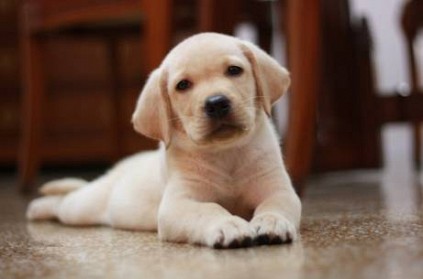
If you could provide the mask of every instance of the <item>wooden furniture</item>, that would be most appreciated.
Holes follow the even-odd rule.
[[[13,0],[3,0],[0,4],[0,165],[3,166],[15,161],[17,148],[18,148],[17,140],[19,136],[20,106],[19,89],[19,64],[18,41],[18,35],[17,12],[18,8],[17,1]]]
[[[418,75],[418,71],[416,63],[416,58],[413,45],[419,30],[421,30],[423,23],[423,19],[421,16],[423,13],[423,1],[419,0],[413,0],[405,3],[402,14],[401,23],[407,48],[407,54],[410,73],[410,90],[407,95],[401,94],[397,92],[392,92],[387,96],[377,96],[374,112],[377,118],[377,130],[380,131],[381,127],[387,123],[400,122],[408,123],[412,124],[414,136],[414,156],[415,166],[418,170],[421,166],[421,146],[422,142],[421,133],[421,124],[423,121],[423,93],[419,86]]]
[[[87,26],[96,26],[95,32],[104,35],[103,31],[97,30],[105,30],[108,37],[107,30],[121,27],[129,23],[137,22],[141,27],[145,41],[145,60],[147,72],[158,65],[170,47],[171,21],[170,13],[171,9],[171,1],[111,0],[104,1],[90,0],[61,1],[49,0],[28,0],[23,3],[21,11],[21,43],[23,67],[22,84],[24,92],[23,98],[24,112],[22,124],[22,141],[19,167],[22,190],[27,190],[33,181],[41,162],[40,149],[40,140],[43,130],[43,114],[51,109],[45,106],[46,88],[43,61],[43,43],[46,38],[47,34],[62,32],[74,27],[83,28]],[[115,128],[114,143],[119,148],[119,129],[116,118],[120,113],[117,102],[113,124]],[[116,66],[115,47],[112,39],[110,45],[110,65],[112,69]],[[116,89],[118,84],[112,81],[111,86]],[[118,91],[114,90],[113,94],[117,97]],[[117,75],[112,73],[112,77]]]
[[[372,43],[367,24],[365,20],[354,15],[350,10],[350,0],[323,0],[320,9],[322,14],[320,35],[321,43],[320,65],[318,70],[320,74],[320,94],[317,102],[316,133],[316,138],[313,155],[312,170],[316,172],[334,171],[358,168],[377,168],[381,166],[380,129],[377,108],[377,97],[371,61]]]
[[[423,26],[423,0],[414,0],[406,3],[404,7],[401,22],[407,48],[407,54],[410,77],[410,84],[411,89],[410,93],[412,97],[421,97],[423,92],[419,87],[419,77],[414,44],[417,37]],[[422,131],[421,127],[422,119],[410,119],[413,123],[414,145],[414,157],[416,168],[420,167],[422,163],[421,161],[422,151],[422,139],[421,135]]]
[[[271,38],[272,34],[271,9],[271,3],[268,1],[246,0],[233,0],[229,1],[223,0],[198,0],[198,21],[199,31],[204,32],[211,31],[233,35],[236,25],[244,21],[253,23],[258,32],[258,44],[267,51],[270,51]]]
[[[303,6],[304,10],[300,13],[300,1],[287,2],[298,9],[297,14],[288,8],[288,14],[302,16],[299,23],[290,18],[288,28],[294,28],[294,32],[288,35],[290,65],[293,81],[290,120],[290,127],[287,134],[286,160],[294,181],[302,181],[311,169],[319,171],[358,168],[375,168],[382,166],[381,149],[381,130],[385,124],[395,122],[414,123],[415,162],[418,168],[421,154],[421,137],[420,126],[423,119],[423,95],[418,86],[416,61],[413,44],[417,34],[422,25],[423,1],[417,0],[406,2],[404,9],[402,23],[408,48],[411,90],[407,97],[396,93],[379,95],[375,85],[372,52],[372,39],[371,32],[365,18],[351,20],[348,1],[330,0],[322,0],[319,5],[314,1],[308,1],[308,5],[317,5],[307,9]],[[295,47],[296,35],[312,40],[321,39],[318,45],[305,41]],[[309,30],[301,30],[299,27],[314,19]],[[310,50],[320,48],[318,55],[307,58]],[[320,11],[320,19],[306,14]],[[307,79],[312,79],[313,89],[305,90],[310,83]],[[295,59],[301,60],[304,56],[303,64],[296,65]],[[292,52],[300,49],[298,55]],[[300,186],[299,193],[303,192]],[[311,63],[308,68],[306,63]],[[296,84],[296,79],[301,85]]]
[[[422,1],[410,1],[404,14],[403,26],[409,44],[413,91],[410,96],[377,97],[375,91],[371,53],[371,36],[366,20],[351,21],[347,0],[320,0],[316,1],[298,0],[279,1],[279,12],[282,16],[282,30],[286,30],[287,34],[289,68],[292,78],[289,128],[284,146],[287,165],[298,191],[303,192],[303,182],[311,170],[323,171],[339,169],[379,167],[381,163],[380,144],[380,128],[386,123],[397,121],[409,121],[417,123],[422,121],[423,94],[417,94],[416,68],[411,45],[420,22],[417,4]],[[138,0],[77,1],[27,0],[22,11],[22,42],[25,67],[23,84],[25,91],[24,146],[20,167],[23,185],[28,185],[34,176],[42,158],[39,153],[41,131],[46,131],[40,125],[46,121],[40,120],[44,112],[50,109],[45,106],[46,91],[44,61],[44,43],[51,34],[57,35],[76,27],[80,30],[87,29],[104,38],[108,45],[109,69],[117,69],[113,65],[118,63],[117,54],[113,31],[135,22],[141,29],[144,40],[146,72],[158,64],[170,46],[170,26],[176,26],[170,19],[170,9],[180,10],[182,6],[173,4],[175,0],[160,1]],[[216,0],[185,0],[197,9],[195,21],[192,16],[183,25],[199,27],[195,31],[213,31],[232,34],[236,24],[243,20],[249,20],[258,24],[260,45],[269,51],[271,28],[269,3],[237,0],[232,1]],[[93,141],[83,146],[94,149],[102,144],[119,147],[126,144],[119,143],[120,127],[115,121],[121,112],[117,108],[114,112],[112,142]],[[120,74],[111,72],[109,80],[115,99],[118,94],[119,81],[113,79]],[[187,32],[180,36],[176,41],[191,34]],[[132,105],[135,99],[124,101]],[[73,149],[69,150],[67,155],[72,156]],[[193,10],[183,10],[186,15]]]
[[[24,97],[26,115],[23,122],[23,140],[20,159],[20,175],[22,179],[22,185],[29,185],[42,162],[61,164],[65,162],[72,164],[84,162],[98,162],[111,161],[132,151],[154,147],[154,143],[131,135],[130,140],[122,138],[122,134],[131,130],[128,120],[135,100],[146,74],[154,67],[158,65],[170,45],[199,30],[232,33],[235,23],[233,13],[204,24],[224,3],[202,0],[142,1],[74,1],[66,3],[49,0],[29,0],[24,3],[21,14],[24,57],[25,79],[21,84],[28,85]],[[121,42],[121,37],[127,26],[138,34],[142,34],[142,50],[135,62],[125,52],[122,56],[122,48],[135,47],[132,39]],[[95,47],[79,40],[75,43],[63,39],[74,36],[88,40],[99,38],[108,48],[104,49],[90,50]],[[76,65],[83,65],[85,72],[101,73],[101,77],[96,76],[88,80],[81,74]],[[138,76],[138,82],[134,81],[133,72],[139,72],[138,67],[134,69],[136,63],[146,65],[142,71],[144,76]],[[97,105],[96,111],[85,112],[80,104],[87,103]],[[249,6],[242,16],[248,16],[254,11],[263,11]],[[55,59],[66,65],[70,69],[66,70],[54,64]],[[106,65],[99,56],[99,52],[108,57]],[[266,20],[260,25],[263,30],[269,27]],[[266,4],[248,1],[263,8]],[[216,22],[224,23],[225,28],[216,25]],[[87,58],[89,65],[84,65],[83,57]],[[86,49],[78,52],[78,45]],[[110,109],[110,98],[115,105]],[[69,113],[74,113],[76,117],[68,117]],[[122,76],[122,71],[131,78]],[[176,16],[169,15],[171,9]],[[134,24],[142,28],[133,29]],[[171,31],[173,41],[168,37]],[[91,90],[96,93],[84,94]],[[63,132],[66,128],[72,132]],[[243,17],[236,17],[238,22]],[[86,104],[85,110],[91,108]],[[44,113],[47,109],[49,117]],[[111,69],[105,72],[103,68]],[[60,56],[64,52],[66,57]],[[63,126],[61,120],[66,122]],[[133,146],[143,147],[137,149]],[[111,155],[109,150],[114,150]]]
[[[321,19],[320,8],[320,1],[294,0],[287,1],[288,31],[287,37],[289,66],[292,80],[288,130],[286,138],[286,148],[285,155],[288,169],[300,195],[303,193],[303,182],[310,170],[315,138],[316,106],[319,91],[320,72],[319,66],[320,48],[321,44],[319,35]]]

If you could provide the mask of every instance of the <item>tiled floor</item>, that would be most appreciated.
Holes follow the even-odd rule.
[[[66,227],[53,222],[31,223],[25,221],[24,214],[28,199],[17,194],[15,188],[16,182],[12,175],[0,173],[0,279],[13,278],[136,278],[286,278],[381,278],[385,279],[396,278],[423,279],[423,175],[417,176],[411,163],[411,135],[409,129],[400,125],[385,129],[383,135],[385,167],[380,171],[360,171],[330,174],[312,178],[308,184],[303,204],[303,215],[300,240],[291,245],[259,247],[235,250],[215,250],[187,245],[179,245],[159,242],[154,233],[120,231],[102,227],[80,228]],[[42,175],[43,180],[79,174],[86,178],[93,178],[97,173],[55,173],[51,175]]]
[[[0,278],[209,278],[408,278],[423,278],[423,218],[421,200],[422,194],[417,181],[400,175],[392,181],[391,172],[351,172],[334,174],[313,178],[308,186],[307,196],[304,200],[304,210],[301,233],[301,240],[291,245],[264,247],[234,250],[215,250],[187,245],[178,245],[158,242],[154,233],[130,232],[101,227],[83,228],[66,227],[52,222],[40,223],[29,223],[24,220],[24,213],[27,199],[16,194],[14,179],[7,175],[0,176]]]

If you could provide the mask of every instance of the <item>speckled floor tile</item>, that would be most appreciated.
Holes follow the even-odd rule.
[[[421,201],[421,189],[416,180],[396,181],[396,185],[390,184],[383,173],[356,172],[322,176],[311,180],[303,202],[304,208],[300,240],[291,245],[260,247],[235,250],[215,250],[187,245],[162,243],[157,240],[156,234],[115,230],[104,227],[76,228],[63,226],[53,222],[29,223],[24,220],[24,213],[28,199],[17,194],[14,188],[16,182],[8,175],[0,176],[0,278],[191,278],[402,278],[423,278],[423,221]]]

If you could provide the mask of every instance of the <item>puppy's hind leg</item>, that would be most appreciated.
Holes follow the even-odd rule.
[[[57,210],[64,196],[47,196],[45,197],[37,198],[30,203],[27,210],[26,215],[27,220],[41,220],[56,219],[57,215]]]
[[[36,199],[29,204],[28,209],[26,215],[27,219],[32,220],[40,220],[53,219],[57,217],[57,210],[64,196],[70,192],[74,191],[88,184],[88,182],[82,179],[76,178],[64,178],[51,181],[44,184],[39,190],[42,195],[47,196]]]
[[[54,195],[38,198],[31,202],[27,211],[27,219],[34,220],[57,219],[63,223],[71,225],[89,225],[106,224],[107,222],[105,214],[108,203],[110,190],[114,182],[114,176],[109,173],[97,179],[83,187],[80,187],[76,190],[64,195]]]

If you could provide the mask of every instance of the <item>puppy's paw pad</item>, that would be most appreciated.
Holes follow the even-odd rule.
[[[255,239],[255,243],[259,245],[273,245],[277,244],[290,243],[296,239],[297,235],[295,225],[282,215],[274,214],[264,214],[254,218],[251,223],[255,230],[257,235]]]
[[[213,227],[208,234],[206,241],[207,245],[216,249],[222,249],[227,248],[232,249],[239,248],[248,247],[252,246],[253,242],[254,231],[248,222],[238,217],[233,217],[225,220],[214,226]]]

